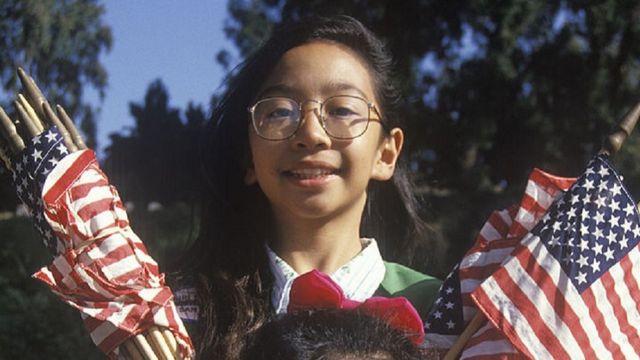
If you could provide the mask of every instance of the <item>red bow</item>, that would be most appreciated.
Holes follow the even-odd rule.
[[[424,339],[424,329],[422,320],[416,310],[406,298],[402,297],[391,298],[379,297],[372,297],[363,302],[347,299],[339,285],[327,275],[317,270],[313,270],[300,276],[294,280],[291,288],[288,312],[294,312],[309,309],[357,309],[368,315],[382,319],[392,327],[401,331],[416,345],[420,345]]]

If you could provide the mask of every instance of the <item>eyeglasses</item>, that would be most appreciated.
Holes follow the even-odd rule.
[[[365,133],[371,120],[381,122],[381,117],[374,104],[358,96],[344,95],[330,97],[323,101],[310,99],[300,103],[293,99],[286,97],[272,97],[261,99],[247,109],[251,115],[252,123],[257,135],[264,139],[274,141],[287,139],[294,135],[302,123],[303,105],[310,101],[320,106],[312,110],[318,117],[325,132],[332,138],[345,140],[357,138]],[[371,119],[371,109],[377,114],[378,119]]]

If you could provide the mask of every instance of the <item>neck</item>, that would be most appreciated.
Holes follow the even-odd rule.
[[[276,221],[278,225],[278,236],[272,245],[274,251],[294,269],[297,273],[302,274],[314,269],[331,274],[358,254],[362,249],[359,231],[362,209],[357,207],[344,214],[327,219],[306,219],[297,217],[293,214],[284,214],[276,212]]]

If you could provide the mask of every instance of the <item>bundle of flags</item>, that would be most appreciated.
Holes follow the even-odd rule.
[[[479,309],[488,320],[467,340],[460,359],[504,358],[603,359],[640,358],[640,261],[638,243],[640,236],[638,212],[634,202],[605,155],[598,155],[589,164],[585,172],[577,179],[559,178],[534,169],[519,207],[494,212],[482,229],[474,246],[444,282],[435,305],[425,323],[427,338],[425,346],[433,348],[450,348]]]
[[[194,353],[192,343],[176,311],[173,295],[155,261],[149,256],[145,246],[131,229],[123,204],[118,194],[99,167],[94,153],[88,149],[69,153],[56,127],[51,127],[42,134],[31,139],[22,153],[12,160],[13,179],[18,195],[32,214],[36,227],[54,258],[52,264],[37,272],[34,277],[43,282],[64,301],[80,311],[84,324],[96,345],[112,359],[120,355],[119,346],[129,338],[155,326],[168,329],[176,341],[176,351],[181,358],[192,358]]]

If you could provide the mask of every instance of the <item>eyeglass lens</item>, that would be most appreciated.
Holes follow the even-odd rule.
[[[364,99],[350,96],[336,96],[328,99],[321,105],[320,117],[326,132],[331,136],[336,138],[347,139],[358,137],[366,131],[369,119],[369,105]],[[259,135],[265,138],[275,140],[288,138],[294,134],[298,128],[301,120],[300,106],[295,100],[282,97],[263,99],[257,103],[252,112],[252,118],[255,128]]]

